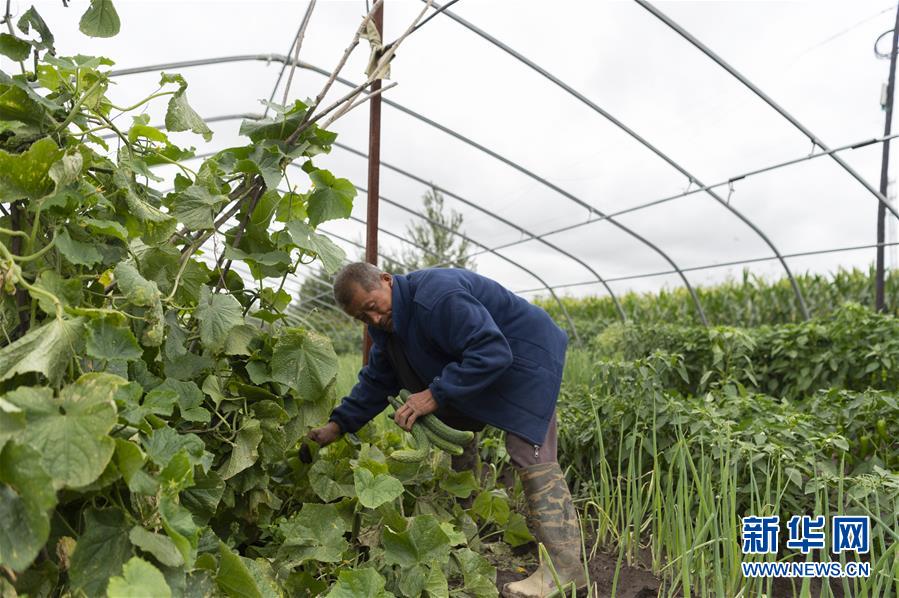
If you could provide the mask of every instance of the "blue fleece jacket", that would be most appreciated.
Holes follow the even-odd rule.
[[[428,269],[395,276],[392,291],[392,313],[393,325],[412,368],[428,384],[437,403],[442,406],[448,404],[470,417],[519,436],[536,445],[542,444],[559,392],[568,337],[545,312],[486,277],[462,269]],[[387,333],[369,326],[373,343],[368,363],[360,372],[357,384],[330,416],[346,432],[355,432],[387,406],[386,397],[400,390],[387,353]]]

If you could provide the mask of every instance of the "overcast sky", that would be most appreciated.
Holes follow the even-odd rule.
[[[808,154],[813,149],[808,139],[727,73],[634,2],[554,2],[461,0],[450,9],[544,67],[650,141],[705,184],[718,183],[745,172]],[[581,102],[442,14],[408,38],[392,66],[391,99],[486,146],[603,212],[614,212],[684,191],[689,180]],[[890,65],[872,52],[875,39],[894,25],[895,4],[867,0],[850,2],[659,2],[658,7],[744,74],[832,148],[880,136],[885,125],[879,97]],[[90,39],[79,33],[76,24],[87,2],[34,1],[55,34],[60,54],[99,54],[115,59],[118,68],[241,54],[286,54],[308,2],[144,1],[115,0],[123,28],[115,39]],[[871,193],[827,157],[741,180],[717,191],[763,231],[783,254],[875,243],[876,202]],[[382,159],[490,210],[535,234],[587,221],[589,212],[554,190],[438,130],[386,106],[383,113]],[[774,255],[760,237],[707,194],[696,194],[616,219],[656,245],[684,268]],[[207,117],[263,110],[258,100],[269,96],[282,65],[253,61],[179,69],[191,84],[187,95],[198,112]],[[671,269],[658,253],[607,222],[595,222],[548,239],[584,260],[600,277],[617,278]],[[301,60],[332,69],[365,12],[365,1],[318,1],[302,48]],[[555,286],[597,280],[589,270],[533,240],[499,251]],[[465,232],[488,247],[526,239],[525,235],[451,199],[447,204],[465,215]],[[874,249],[788,259],[793,272],[830,272],[839,267],[867,267],[874,260]],[[544,284],[501,258],[489,254],[477,256],[477,270],[521,292]],[[420,210],[423,185],[383,168],[380,187],[382,196]],[[364,187],[367,181],[365,160],[337,148],[316,163]],[[368,107],[358,109],[334,125],[341,141],[362,151],[367,147]],[[196,135],[178,135],[177,140],[206,152],[242,143],[236,119],[211,125],[216,135],[208,146]],[[141,98],[156,87],[158,73],[120,77],[110,95],[118,104]],[[876,188],[879,184],[881,148],[874,145],[840,154]],[[386,38],[397,36],[423,7],[421,2],[386,0]],[[678,286],[678,276],[668,275],[612,282],[615,292]],[[318,75],[298,70],[291,87],[290,98],[314,97],[325,79]],[[701,285],[739,276],[744,266],[688,272],[691,283]],[[384,205],[380,225],[401,234],[410,219],[406,212]],[[361,242],[364,226],[353,221],[323,224],[324,229]],[[342,75],[360,82],[368,51],[362,44]],[[747,265],[751,272],[773,278],[784,273],[776,260]],[[562,294],[606,293],[599,284],[559,287]],[[22,14],[33,2],[12,0],[13,13]],[[365,218],[365,196],[359,195],[353,215]],[[381,246],[398,249],[398,241],[385,237]],[[165,99],[149,111],[157,121]],[[352,258],[361,250],[340,241]],[[335,85],[334,98],[347,89]]]

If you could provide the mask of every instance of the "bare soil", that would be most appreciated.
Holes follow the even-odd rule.
[[[661,583],[651,572],[644,568],[632,566],[622,563],[618,576],[615,594],[616,598],[656,598]],[[613,595],[612,589],[616,571],[617,556],[600,552],[587,564],[594,597],[609,597]],[[501,593],[503,586],[507,583],[525,578],[535,570],[537,565],[536,561],[532,556],[525,567],[508,567],[508,562],[496,562],[497,572],[497,588]],[[589,593],[585,589],[578,593],[578,597],[586,597]]]

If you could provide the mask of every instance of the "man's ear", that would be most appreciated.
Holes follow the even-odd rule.
[[[393,276],[390,274],[385,272],[381,274],[382,281],[383,280],[387,282],[389,287],[392,288],[393,282]]]

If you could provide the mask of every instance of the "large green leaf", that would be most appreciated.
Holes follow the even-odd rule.
[[[325,598],[357,598],[361,597],[378,598],[386,598],[392,595],[385,590],[385,579],[373,568],[367,567],[361,569],[340,571],[337,582],[331,589]]]
[[[62,157],[63,151],[59,149],[54,141],[47,136],[33,143],[26,152],[19,154],[10,154],[0,149],[0,202],[6,203],[22,199],[30,199],[35,200],[45,196],[53,190],[55,184],[49,175],[50,166]]]
[[[86,35],[93,37],[107,38],[112,37],[118,34],[120,30],[120,20],[111,0],[91,0],[91,4],[87,11],[83,14],[79,24],[79,29]]]
[[[188,227],[195,230],[210,229],[214,227],[214,220],[218,207],[230,200],[224,195],[215,195],[203,186],[193,185],[182,192],[175,195],[173,201],[173,213],[176,218]]]
[[[123,215],[133,236],[140,235],[148,244],[161,243],[167,240],[174,232],[178,222],[172,215],[168,214],[141,198],[131,189],[129,184],[123,195],[126,209]]]
[[[182,491],[180,495],[182,505],[189,510],[197,521],[205,522],[212,518],[216,511],[224,493],[225,485],[220,476],[214,470],[204,474],[200,472],[196,473],[194,486]]]
[[[33,127],[40,131],[58,126],[52,115],[55,110],[61,109],[60,105],[53,102],[34,92],[28,85],[11,78],[0,70],[0,121],[20,122],[29,125],[28,130]]]
[[[115,457],[117,466],[129,489],[136,494],[155,495],[158,487],[158,482],[142,469],[147,459],[137,444],[121,439],[116,439],[116,450]]]
[[[257,174],[262,177],[268,189],[276,189],[283,175],[281,163],[284,156],[277,144],[269,141],[264,141],[248,146],[229,148],[219,153],[217,158],[223,166],[237,173]]]
[[[180,74],[162,73],[160,84],[176,83],[180,87],[169,100],[165,121],[166,129],[171,132],[190,131],[202,135],[207,142],[211,140],[213,133],[202,119],[192,108],[188,103],[186,95],[187,83]]]
[[[513,547],[517,547],[528,543],[534,541],[534,537],[529,531],[525,517],[518,513],[511,513],[508,523],[504,531],[503,541]]]
[[[243,425],[238,433],[235,444],[229,457],[218,473],[223,480],[227,480],[244,470],[252,466],[258,460],[258,447],[263,435],[259,420],[253,419],[244,420]]]
[[[231,294],[220,294],[212,293],[209,287],[203,286],[201,290],[197,308],[195,315],[200,324],[200,337],[203,343],[210,349],[217,352],[222,350],[225,346],[229,332],[236,326],[244,324],[243,311],[239,302]]]
[[[275,342],[271,361],[272,379],[296,390],[302,400],[312,402],[322,399],[327,388],[336,378],[338,368],[336,355],[329,339],[314,332],[296,328],[290,328]]]
[[[40,41],[34,42],[37,47],[43,49],[53,49],[54,43],[54,37],[48,26],[33,6],[22,14],[17,24],[20,30],[27,35],[33,29],[40,37]]]
[[[14,404],[0,397],[0,450],[2,450],[5,444],[26,427],[26,416],[23,410]]]
[[[402,532],[396,532],[389,528],[385,528],[382,534],[382,543],[385,550],[385,557],[388,563],[395,564],[405,567],[411,567],[417,564],[431,562],[444,563],[448,557],[450,549],[449,538],[441,527],[438,519],[432,515],[421,515],[414,518],[406,530]]]
[[[123,566],[123,576],[112,577],[109,581],[107,593],[108,598],[168,598],[172,596],[171,590],[162,573],[150,563],[138,557],[133,557]]]
[[[334,219],[348,218],[352,213],[353,201],[357,192],[355,186],[348,180],[344,178],[337,178],[329,171],[322,169],[311,172],[309,176],[314,185],[314,190],[308,198],[307,211],[311,226],[316,227],[322,222]]]
[[[341,266],[346,256],[344,251],[326,236],[315,232],[309,225],[301,221],[293,221],[286,224],[292,240],[295,245],[308,253],[319,257],[327,272],[331,274],[337,271]]]
[[[127,381],[115,375],[103,373],[90,373],[84,375],[76,382],[65,387],[58,398],[54,398],[49,388],[21,387],[6,395],[6,399],[20,407],[26,414],[27,426],[20,436],[21,440],[38,451],[41,455],[44,467],[53,478],[57,486],[81,487],[91,483],[104,471],[115,449],[115,442],[107,434],[116,423],[116,408],[113,398],[118,387]]]
[[[132,555],[131,544],[129,538],[129,526],[125,520],[124,514],[120,509],[97,510],[90,509],[85,514],[84,533],[79,537],[71,560],[69,572],[72,587],[76,590],[82,590],[86,596],[104,596],[109,578],[120,573],[123,565]]]
[[[88,325],[88,334],[85,348],[88,355],[97,359],[112,360],[118,359],[132,361],[141,357],[142,351],[129,327],[116,325],[111,318],[99,318],[91,321]]]
[[[472,507],[472,512],[481,518],[484,522],[495,522],[501,526],[505,526],[509,520],[510,512],[508,497],[503,490],[485,490],[476,497]]]
[[[343,536],[348,529],[335,504],[327,504],[306,503],[300,512],[278,527],[285,540],[278,549],[278,560],[284,562],[286,566],[294,567],[308,560],[324,562],[340,562],[343,554],[349,546]]]
[[[68,230],[64,229],[56,236],[56,246],[64,257],[72,264],[90,267],[101,262],[104,258],[97,245],[72,238]]]
[[[307,474],[312,489],[320,499],[326,502],[330,502],[338,498],[355,496],[353,474],[346,460],[338,462],[321,459],[314,463]]]
[[[488,597],[497,596],[496,583],[496,571],[484,557],[466,547],[455,551],[454,556],[463,574],[464,590],[472,595]]]
[[[159,510],[164,530],[180,552],[187,568],[193,568],[197,553],[197,549],[201,530],[194,521],[190,512],[167,495],[163,495],[159,502]]]
[[[459,472],[448,472],[446,476],[441,476],[439,480],[439,485],[441,489],[446,491],[459,498],[466,498],[480,487],[471,469]]]
[[[35,286],[51,293],[58,298],[64,307],[80,305],[82,298],[82,282],[77,278],[65,278],[54,270],[43,270],[35,282]],[[38,305],[47,315],[55,315],[55,304],[43,294],[33,294],[32,297],[38,301]]]
[[[129,537],[132,543],[139,548],[153,555],[161,564],[172,567],[181,567],[184,563],[183,557],[172,540],[166,535],[151,532],[140,526],[134,526],[129,533]]]
[[[239,133],[249,137],[255,144],[268,139],[285,140],[298,128],[306,114],[307,106],[299,100],[295,100],[294,104],[288,108],[275,104],[268,104],[274,111],[275,116],[251,120],[243,120],[240,126]]]
[[[370,470],[358,466],[354,471],[354,482],[356,491],[360,504],[367,508],[374,509],[401,496],[404,490],[402,482],[393,476],[386,474],[380,474],[374,475]]]
[[[29,57],[32,47],[28,42],[7,33],[0,33],[0,53],[15,61],[19,62],[23,61]]]
[[[210,413],[201,406],[204,400],[203,391],[192,381],[182,381],[169,378],[150,392],[144,402],[145,407],[150,400],[157,400],[167,405],[172,397],[177,401],[182,419],[194,422],[210,422]]]
[[[228,596],[235,598],[263,598],[261,593],[253,577],[244,562],[243,558],[235,553],[224,544],[220,542],[219,548],[220,558],[219,572],[216,577],[216,581],[220,589]]]
[[[128,262],[121,262],[116,267],[114,271],[116,283],[129,302],[137,306],[149,307],[159,302],[161,293],[156,283],[148,280],[143,277],[134,265]]]
[[[84,218],[82,221],[92,232],[107,236],[113,237],[122,241],[128,241],[128,231],[123,225],[116,221],[91,218]]]
[[[0,564],[20,572],[28,567],[46,542],[50,531],[50,523],[48,511],[56,505],[56,497],[51,478],[42,467],[40,455],[30,447],[9,442],[0,451],[0,522]]]
[[[34,372],[41,373],[54,384],[63,376],[69,361],[80,352],[82,341],[81,335],[84,323],[83,318],[63,319],[54,318],[47,324],[41,327],[31,329],[27,334],[10,344],[0,349],[0,382],[19,374]]]
[[[208,467],[209,457],[205,450],[205,445],[200,437],[192,433],[180,434],[168,426],[153,430],[150,436],[143,443],[148,456],[160,467],[164,468],[175,454],[184,449],[190,457],[193,464]]]

